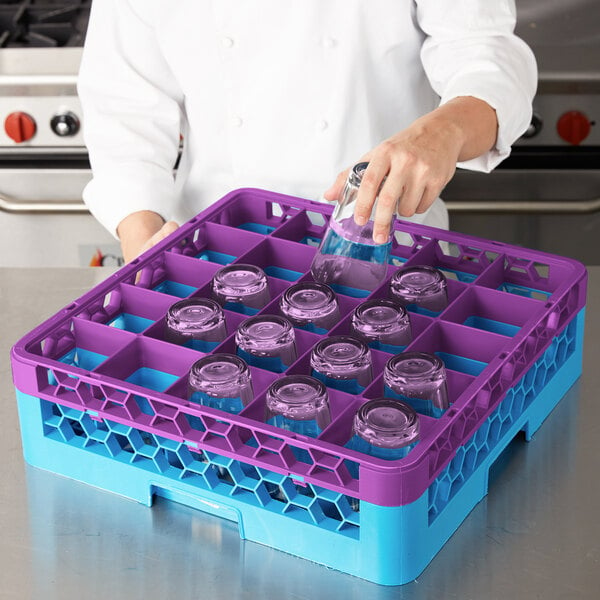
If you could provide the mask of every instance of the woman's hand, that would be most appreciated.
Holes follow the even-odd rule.
[[[178,224],[172,221],[165,222],[161,216],[154,212],[150,211],[139,211],[129,215],[119,223],[117,233],[120,240],[125,263],[128,263],[147,250],[155,245],[178,228]]]
[[[496,141],[497,123],[495,111],[484,101],[469,96],[454,99],[415,121],[411,126],[388,139],[362,157],[358,162],[367,161],[369,165],[363,176],[358,193],[354,216],[357,225],[364,225],[370,218],[373,204],[378,196],[378,203],[374,221],[373,239],[377,243],[387,242],[391,222],[397,212],[400,217],[409,217],[427,211],[454,174],[457,162],[478,156],[492,148]],[[332,201],[340,198],[349,169],[339,174],[333,186],[325,192],[325,198]]]

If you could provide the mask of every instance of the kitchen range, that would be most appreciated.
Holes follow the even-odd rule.
[[[588,265],[600,264],[600,98],[600,3],[596,0],[516,0],[518,12],[517,34],[531,46],[537,58],[539,73],[538,89],[533,105],[534,113],[530,128],[515,145],[511,156],[489,175],[460,171],[442,194],[451,212],[451,229],[575,258]]]
[[[460,171],[442,194],[451,212],[451,226],[454,230],[569,256],[588,264],[600,264],[600,129],[600,33],[600,4],[595,0],[574,0],[567,4],[559,0],[517,0],[519,20],[517,33],[530,44],[536,54],[540,70],[539,83],[530,130],[516,143],[512,156],[490,175]],[[0,123],[0,198],[0,266],[67,266],[118,263],[119,244],[90,216],[81,200],[82,191],[91,176],[82,134],[82,116],[75,85],[92,0],[0,0]]]
[[[92,218],[81,201],[82,190],[90,178],[90,169],[81,129],[81,109],[76,90],[77,74],[92,0],[1,0],[0,5],[0,118],[3,125],[0,130],[0,266],[75,266],[101,262],[98,250],[106,257],[104,264],[116,264],[120,250],[117,241]]]

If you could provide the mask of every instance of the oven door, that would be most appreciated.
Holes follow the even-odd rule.
[[[459,171],[442,193],[450,212],[450,225],[453,230],[477,236],[540,250],[577,259],[587,265],[600,265],[600,148],[514,148],[512,156],[490,174]]]
[[[91,172],[86,158],[75,158],[45,157],[37,155],[34,160],[32,156],[1,158],[0,164],[0,267],[69,267],[96,264],[115,265],[119,263],[120,251],[118,243],[89,213],[81,200],[83,188],[91,178]]]

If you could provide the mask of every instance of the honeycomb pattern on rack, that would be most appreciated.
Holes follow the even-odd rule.
[[[439,515],[464,484],[495,447],[512,425],[571,355],[575,349],[576,323],[572,321],[552,342],[548,348],[513,388],[508,391],[505,397],[469,440],[457,449],[455,456],[439,475],[429,489],[429,506],[428,513],[430,523]]]
[[[354,508],[354,499],[315,485],[298,483],[285,476],[207,451],[193,449],[185,444],[111,421],[92,419],[87,413],[43,400],[42,407],[44,434],[49,438],[129,464],[134,464],[139,467],[223,496],[235,496],[237,500],[273,511],[307,523],[354,538],[358,538],[359,524],[359,515]]]

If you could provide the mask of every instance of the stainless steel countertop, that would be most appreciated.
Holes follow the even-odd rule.
[[[494,468],[488,496],[477,506],[416,582],[394,588],[378,586],[239,538],[236,524],[160,499],[151,508],[23,464],[17,413],[9,361],[9,348],[23,334],[111,273],[111,269],[0,269],[1,360],[0,445],[0,598],[26,599],[161,599],[276,598],[313,599],[317,598],[372,599],[429,599],[492,600],[521,599],[568,600],[597,598],[600,579],[600,482],[599,478],[600,406],[597,393],[600,388],[600,267],[591,267],[587,310],[584,373],[528,444],[518,436]]]

